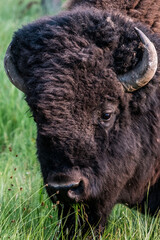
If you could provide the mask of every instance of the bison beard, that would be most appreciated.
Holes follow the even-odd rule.
[[[130,207],[135,207],[138,203],[143,213],[149,185],[148,210],[151,215],[156,214],[160,206],[160,110],[159,65],[154,68],[148,82],[142,85],[140,89],[133,88],[133,92],[125,89],[121,82],[122,76],[135,71],[142,61],[146,47],[135,27],[141,29],[155,45],[159,57],[160,51],[160,39],[159,35],[154,34],[144,25],[140,23],[135,23],[127,17],[117,12],[99,10],[94,8],[85,8],[78,6],[77,8],[54,17],[41,19],[20,29],[15,33],[5,59],[5,65],[8,76],[15,85],[26,94],[26,100],[33,114],[34,119],[37,124],[37,153],[47,191],[53,202],[60,200],[64,207],[62,216],[66,216],[72,204],[77,202],[84,203],[85,211],[88,216],[88,222],[102,231],[106,224],[106,220],[115,204],[120,203],[126,204]],[[66,227],[73,227],[75,216],[71,215],[66,222]],[[85,222],[84,233],[89,228]],[[153,61],[156,65],[156,55],[154,54]],[[52,195],[58,191],[56,198]],[[59,216],[62,209],[59,205]],[[144,66],[150,66],[151,60],[148,64]]]

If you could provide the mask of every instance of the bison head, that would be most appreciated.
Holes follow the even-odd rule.
[[[65,204],[83,201],[93,208],[97,219],[106,217],[115,203],[120,202],[128,202],[132,204],[143,199],[146,183],[145,178],[139,174],[140,169],[144,168],[146,179],[151,174],[147,164],[143,165],[141,159],[144,153],[148,159],[151,154],[149,150],[150,144],[145,134],[145,129],[148,122],[144,105],[149,101],[150,97],[148,96],[150,81],[156,82],[154,76],[157,69],[157,54],[153,44],[139,28],[146,32],[144,27],[139,24],[135,25],[132,21],[120,15],[91,9],[80,9],[70,12],[65,12],[58,16],[42,19],[26,26],[16,32],[6,54],[5,61],[5,68],[12,83],[26,94],[26,100],[30,107],[37,126],[37,152],[41,167],[44,181],[48,185],[47,190],[50,196],[59,190],[58,199]],[[134,186],[137,190],[138,194],[134,196],[132,183],[134,178],[136,179]]]

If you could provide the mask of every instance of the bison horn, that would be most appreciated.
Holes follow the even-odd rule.
[[[11,51],[10,52],[11,46],[9,45],[8,49],[7,49],[4,61],[4,64],[5,70],[9,78],[13,85],[14,85],[20,90],[25,93],[26,91],[26,90],[23,78],[20,75],[16,69],[13,62]]]
[[[157,69],[158,63],[158,58],[156,50],[154,45],[147,37],[142,31],[137,28],[135,28],[136,31],[140,39],[144,46],[144,51],[142,59],[137,65],[135,68],[124,74],[118,76],[119,81],[122,83],[127,92],[132,92],[146,85],[153,77],[154,76]]]

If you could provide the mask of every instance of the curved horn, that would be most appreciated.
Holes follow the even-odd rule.
[[[5,70],[9,78],[13,85],[14,85],[20,90],[25,93],[26,91],[25,85],[23,80],[21,76],[19,74],[15,67],[12,59],[12,55],[10,49],[11,51],[11,47],[10,44],[6,52],[6,54],[4,60],[4,64]]]
[[[122,83],[127,92],[132,92],[146,85],[153,77],[154,76],[157,69],[158,63],[158,59],[157,52],[154,45],[147,37],[142,31],[137,28],[135,28],[136,31],[140,39],[144,46],[144,51],[142,59],[137,65],[135,68],[124,74],[118,76],[119,81]]]

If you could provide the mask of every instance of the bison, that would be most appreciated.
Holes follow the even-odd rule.
[[[160,56],[160,36],[142,22],[135,21],[126,15],[120,8],[115,10],[111,3],[102,9],[101,4],[109,1],[96,1],[96,6],[94,0],[86,1],[81,0],[76,6],[72,0],[69,5],[70,10],[62,12],[58,15],[53,17],[45,17],[23,27],[15,33],[6,53],[5,60],[5,68],[11,82],[19,89],[25,93],[26,100],[30,108],[37,126],[37,153],[47,191],[52,201],[60,201],[59,216],[63,207],[63,217],[67,216],[70,207],[76,203],[83,203],[88,220],[84,229],[88,229],[88,223],[102,231],[106,225],[108,217],[113,207],[118,203],[125,204],[131,208],[138,205],[143,213],[146,200],[148,204],[148,211],[151,215],[155,215],[160,207],[160,65],[157,60]],[[71,227],[74,223],[74,217],[71,213],[66,220],[66,227]]]

